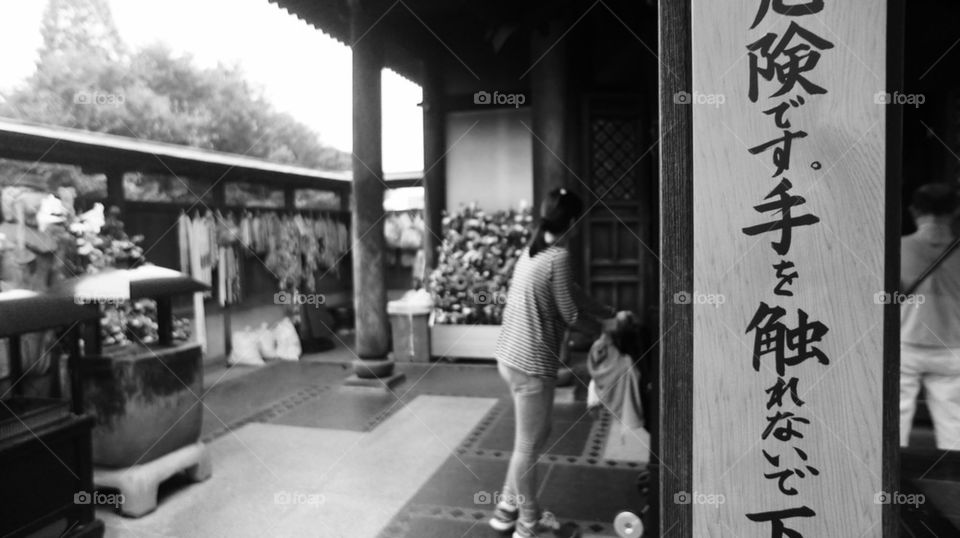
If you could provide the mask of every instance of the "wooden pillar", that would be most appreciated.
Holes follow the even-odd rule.
[[[442,213],[446,206],[446,165],[445,161],[446,141],[446,112],[443,106],[443,83],[440,71],[436,63],[428,63],[425,67],[425,74],[423,84],[423,102],[424,184],[425,210],[425,221],[424,248],[427,271],[435,267],[437,250],[442,242]]]
[[[80,342],[85,330],[88,326],[93,326],[99,335],[99,320],[96,321],[89,321],[78,326],[74,326],[68,329],[67,339],[68,359],[68,366],[67,370],[69,378],[70,393],[71,401],[71,408],[74,413],[79,415],[84,413],[83,385],[80,371],[82,356]],[[95,354],[91,353],[87,353],[88,356],[94,356]],[[96,355],[100,352],[98,348]]]
[[[231,305],[227,302],[222,309],[222,328],[225,356],[229,357],[232,352],[232,328]],[[226,185],[230,179],[228,171],[228,175],[222,178],[215,184],[211,188],[212,203],[214,208],[224,211],[226,207]]]
[[[345,188],[338,190],[340,197],[340,210],[346,214],[351,213],[353,208],[352,197],[352,184],[351,187]]]
[[[223,210],[226,205],[226,190],[227,178],[223,178],[214,185],[213,184],[211,194],[214,207]]]
[[[730,3],[661,0],[659,22],[661,170],[660,479],[660,536],[898,536],[897,504],[906,502],[898,492],[897,378],[899,306],[896,302],[899,233],[898,166],[891,154],[900,152],[897,112],[879,96],[899,88],[889,62],[902,45],[890,45],[893,0],[791,3],[775,2]],[[802,83],[780,72],[784,55],[803,49]]]
[[[22,381],[23,373],[21,335],[15,335],[8,338],[9,343],[8,346],[8,364],[9,378],[12,384],[10,390],[13,394],[18,396],[23,395],[23,385]]]
[[[125,208],[125,201],[124,178],[125,170],[121,168],[111,168],[105,171],[107,182],[107,210],[111,206],[117,206],[122,212]]]
[[[169,346],[173,344],[173,320],[172,301],[170,297],[160,297],[156,299],[157,309],[157,323],[158,341],[161,346]]]
[[[559,21],[550,21],[542,28],[535,28],[531,35],[531,57],[539,60],[527,76],[530,80],[532,113],[532,130],[537,139],[532,141],[533,176],[533,206],[536,212],[540,203],[550,190],[567,185],[568,174],[567,153],[568,144],[567,105],[567,48],[563,33],[568,29]]]
[[[390,343],[390,326],[386,310],[385,243],[383,232],[383,197],[385,186],[382,175],[381,76],[383,65],[383,43],[376,24],[380,14],[371,12],[367,3],[356,0],[350,0],[351,11],[353,103],[353,173],[352,188],[353,288],[356,322],[356,352],[360,360],[354,362],[355,377],[348,382],[367,381],[376,377],[370,386],[390,385],[396,377],[393,373],[393,362],[387,359]]]

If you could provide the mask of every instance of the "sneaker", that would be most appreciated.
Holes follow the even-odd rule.
[[[503,504],[497,504],[493,514],[489,522],[490,527],[499,532],[504,532],[513,530],[518,519],[519,513],[518,508]]]
[[[544,511],[541,516],[540,520],[529,526],[525,523],[517,521],[514,533],[511,538],[578,538],[581,532],[575,523],[568,523],[561,526],[555,516],[550,512]]]

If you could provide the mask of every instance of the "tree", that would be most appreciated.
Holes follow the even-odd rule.
[[[175,55],[166,45],[156,44],[131,53],[120,38],[105,0],[49,0],[41,28],[43,39],[36,70],[20,88],[10,93],[0,105],[1,115],[36,122],[247,155],[282,163],[322,169],[347,170],[350,166],[349,154],[321,144],[315,132],[289,115],[278,112],[264,97],[262,90],[251,84],[238,66],[219,65],[208,69],[199,68],[189,55]]]
[[[40,50],[40,61],[42,62],[51,57],[74,52],[97,55],[111,61],[119,61],[124,57],[126,49],[115,26],[109,6],[105,0],[49,0],[41,25],[41,34],[44,40]]]

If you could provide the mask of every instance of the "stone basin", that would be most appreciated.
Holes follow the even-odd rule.
[[[93,431],[93,462],[100,467],[127,467],[148,462],[199,440],[204,406],[197,402],[203,391],[202,351],[199,343],[189,342],[170,346],[134,344],[105,349],[101,355],[84,357],[78,361],[83,388],[85,411],[95,417],[96,421]]]

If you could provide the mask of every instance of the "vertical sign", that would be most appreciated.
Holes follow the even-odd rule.
[[[675,100],[693,107],[694,287],[680,301],[694,304],[693,491],[679,493],[672,501],[692,504],[693,536],[758,537],[882,536],[883,486],[883,415],[886,108],[881,94],[887,87],[886,3],[875,0],[746,0],[738,2],[692,1],[692,92]]]

